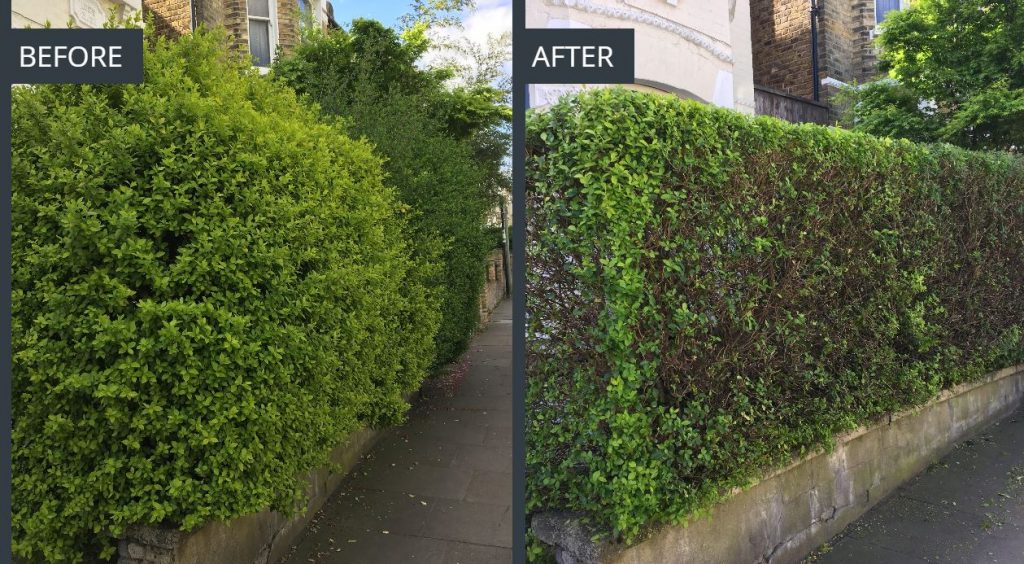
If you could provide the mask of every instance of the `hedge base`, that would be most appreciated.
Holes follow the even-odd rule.
[[[633,547],[591,541],[594,532],[582,525],[579,514],[546,513],[533,516],[530,529],[543,542],[553,547],[559,564],[660,562],[667,563],[718,562],[783,564],[797,562],[830,538],[971,434],[1009,414],[1019,406],[1024,396],[1024,364],[992,373],[979,382],[961,385],[945,392],[927,404],[836,438],[835,451],[815,453],[771,474],[748,489],[734,491],[731,497],[711,509],[708,518],[699,518],[685,525],[664,527]]]
[[[279,561],[303,532],[312,518],[328,499],[362,455],[371,449],[385,431],[364,429],[354,433],[331,453],[331,462],[340,468],[341,472],[330,472],[324,468],[311,473],[308,479],[309,501],[305,512],[291,519],[269,510],[235,519],[227,523],[210,523],[194,531],[184,532],[168,527],[139,526],[131,527],[119,541],[117,564],[271,564]]]
[[[135,526],[128,529],[118,544],[118,564],[271,564],[278,562],[303,532],[312,518],[339,486],[341,481],[364,454],[374,446],[384,431],[364,429],[350,435],[348,440],[331,453],[331,462],[341,468],[341,473],[331,473],[324,469],[311,473],[308,482],[309,501],[305,513],[290,520],[279,513],[269,510],[235,519],[228,523],[210,523],[194,531],[186,533],[170,527]],[[480,292],[481,314],[486,306],[487,319],[481,319],[481,326],[488,321],[491,312],[504,297],[505,284],[504,267],[501,251],[495,251],[489,256],[487,282]],[[406,399],[410,400],[415,394],[409,394]]]

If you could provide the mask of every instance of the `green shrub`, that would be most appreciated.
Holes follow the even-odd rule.
[[[768,118],[755,119],[671,97],[602,88],[529,115],[527,124],[528,324],[528,510],[567,509],[585,512],[601,530],[631,542],[649,526],[679,522],[712,503],[731,487],[745,485],[771,467],[829,443],[834,434],[882,414],[926,401],[941,389],[1024,360],[1024,160],[1008,154],[971,153],[945,146],[930,147],[815,126],[796,126]]]
[[[503,229],[499,226],[489,226],[486,230],[489,241],[492,249],[504,249],[504,242]]]
[[[358,426],[397,421],[407,408],[402,395],[416,387],[428,368],[437,321],[435,300],[421,281],[435,274],[429,261],[410,261],[402,208],[382,183],[381,163],[366,143],[353,141],[323,123],[287,89],[261,77],[228,52],[224,35],[196,34],[172,43],[148,39],[143,85],[30,87],[13,92],[13,517],[15,553],[32,562],[96,561],[112,555],[114,541],[127,525],[169,523],[188,529],[272,507],[291,512],[303,496],[301,475],[326,461],[327,451]]]
[[[432,279],[430,286],[438,291],[441,321],[435,336],[435,366],[441,366],[456,359],[466,348],[479,323],[479,295],[485,281],[486,255],[491,249],[491,239],[486,231],[485,217],[491,206],[482,171],[473,160],[467,145],[452,139],[440,132],[432,117],[424,114],[415,98],[393,94],[387,97],[362,91],[348,110],[348,130],[352,136],[364,136],[373,143],[375,151],[385,157],[386,182],[395,187],[398,198],[411,209],[410,226],[415,252],[425,249],[431,253],[440,247],[438,276]]]
[[[399,199],[413,210],[410,224],[415,251],[442,248],[439,260],[441,269],[431,285],[439,291],[441,323],[435,337],[436,365],[440,366],[457,358],[465,349],[479,322],[478,298],[485,279],[486,256],[493,242],[485,228],[487,215],[495,203],[488,185],[487,167],[476,158],[471,140],[463,137],[493,119],[475,104],[488,105],[473,97],[447,91],[442,84],[445,74],[419,68],[416,62],[426,49],[427,43],[402,41],[394,31],[370,20],[356,20],[349,30],[336,30],[326,34],[311,33],[292,55],[275,63],[273,74],[320,106],[325,115],[339,117],[350,136],[367,138],[385,159],[386,182],[395,188]],[[489,104],[491,114],[501,109]]]

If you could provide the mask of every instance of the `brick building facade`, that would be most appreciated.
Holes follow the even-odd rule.
[[[814,89],[812,57],[811,0],[750,0],[754,82],[755,86],[800,98],[812,99]],[[877,25],[889,11],[907,6],[907,0],[817,0],[818,12],[818,35],[817,39],[819,79],[827,81],[820,87],[821,100],[826,103],[836,91],[836,81],[848,84],[866,82],[877,77],[877,56],[874,38]]]
[[[326,27],[332,18],[330,4],[324,0],[143,0],[144,13],[152,16],[158,33],[172,37],[179,36],[201,26],[210,27],[223,26],[234,39],[236,46],[251,53],[257,66],[266,67],[278,52],[287,52],[299,43],[302,25],[310,24]]]

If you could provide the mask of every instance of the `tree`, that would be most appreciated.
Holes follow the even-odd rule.
[[[510,170],[505,166],[511,141],[511,77],[507,70],[512,56],[511,32],[488,36],[486,43],[477,43],[463,35],[447,41],[442,38],[435,40],[434,50],[439,56],[439,64],[454,73],[449,82],[457,85],[451,90],[450,109],[457,113],[450,121],[476,125],[470,141],[478,160],[487,170],[488,183],[496,193],[508,194],[511,189]]]
[[[879,41],[882,71],[888,71],[890,78],[846,90],[843,94],[848,107],[844,117],[847,124],[858,130],[874,134],[907,138],[920,141],[943,141],[969,148],[1020,151],[1024,148],[1024,0],[921,0],[906,10],[893,13],[887,18]]]
[[[412,11],[402,16],[399,23],[404,31],[417,28],[422,31],[436,26],[461,26],[461,21],[458,16],[460,12],[473,9],[475,5],[475,0],[412,0],[411,5]]]

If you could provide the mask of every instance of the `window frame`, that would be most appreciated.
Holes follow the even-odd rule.
[[[879,0],[874,0],[873,3],[875,26],[877,26],[884,22],[884,17],[880,20],[878,16],[879,12]],[[905,10],[910,7],[910,0],[898,0],[898,6],[888,11],[900,11]]]
[[[305,6],[305,8],[299,6],[298,23],[300,29],[304,27],[306,23],[306,17],[307,13],[314,26],[321,26],[324,15],[321,0],[297,0],[297,3]]]
[[[253,66],[264,71],[268,70],[274,59],[275,53],[279,45],[277,4],[277,0],[266,0],[268,7],[268,16],[255,16],[250,13],[249,8],[249,0],[246,0],[247,45],[249,53],[253,60]],[[270,61],[267,66],[262,66],[258,64],[252,51],[252,28],[251,24],[253,20],[267,23],[268,29],[269,57]]]

